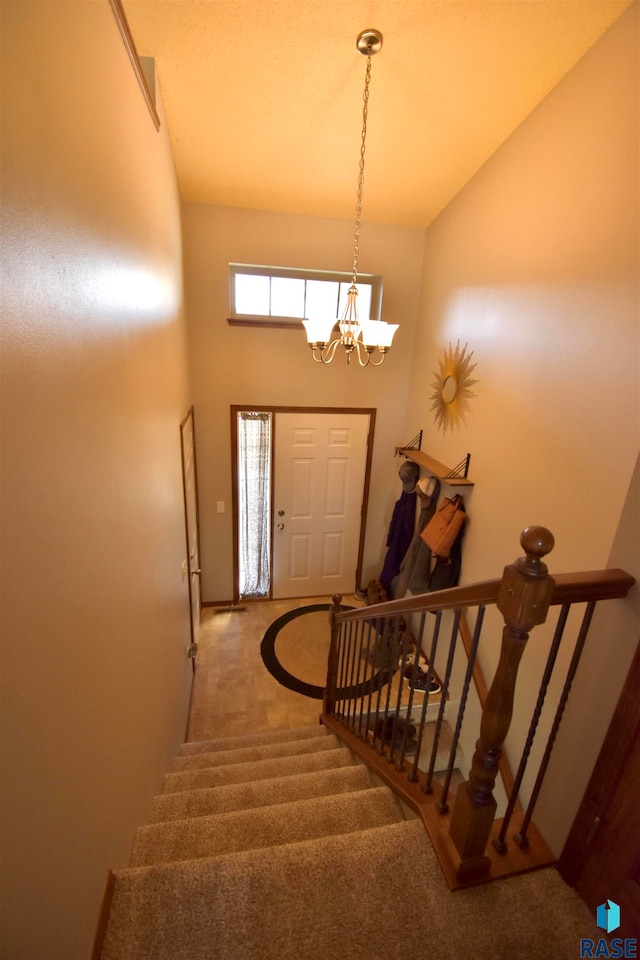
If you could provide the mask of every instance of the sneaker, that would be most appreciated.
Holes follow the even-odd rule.
[[[427,691],[427,677],[418,677],[415,681],[411,682],[411,687],[415,690],[425,692]],[[441,684],[433,677],[431,677],[428,690],[430,695],[434,695],[441,692]]]

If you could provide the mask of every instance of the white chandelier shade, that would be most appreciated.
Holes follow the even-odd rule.
[[[381,350],[390,348],[392,343],[393,337],[399,326],[398,324],[392,324],[382,321],[372,320],[360,320],[362,331],[362,338],[365,346],[374,346]]]
[[[332,340],[332,336],[336,321],[321,314],[303,320],[308,342],[312,350],[313,359],[321,363],[330,363],[335,355],[337,346],[341,344],[345,348],[348,363],[355,350],[360,366],[380,365],[390,347],[395,333],[399,325],[378,320],[364,319],[360,320],[358,316],[357,303],[358,292],[356,285],[352,283],[347,295],[347,304],[342,317],[338,324],[339,336]],[[377,348],[381,357],[374,361],[371,356]]]

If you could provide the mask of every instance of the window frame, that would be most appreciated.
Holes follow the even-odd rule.
[[[237,274],[249,274],[255,276],[312,280],[322,280],[351,284],[353,276],[351,272],[330,271],[313,269],[268,266],[233,262],[229,264],[229,315],[227,321],[229,325],[236,326],[268,327],[286,329],[303,329],[302,318],[267,315],[242,314],[235,311],[235,278]],[[367,284],[371,286],[371,319],[380,320],[382,303],[383,281],[382,275],[357,273],[357,284]],[[340,321],[337,316],[336,324]]]

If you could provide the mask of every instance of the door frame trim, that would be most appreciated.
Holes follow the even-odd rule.
[[[200,558],[200,519],[198,489],[197,462],[197,447],[194,405],[191,405],[180,426],[181,464],[182,469],[183,497],[185,524],[185,537],[189,606],[189,614],[191,645],[196,644],[198,639],[195,635],[193,621],[193,596],[191,570],[189,561],[190,557],[186,471],[184,444],[185,428],[190,419],[193,444],[194,483],[196,535],[199,560]],[[200,611],[202,608],[202,598],[200,594]],[[193,665],[195,668],[195,658],[193,658]]]
[[[352,414],[369,416],[362,508],[361,513],[356,572],[356,589],[358,589],[362,575],[370,485],[377,408],[312,406],[286,406],[263,404],[232,404],[230,408],[231,442],[233,550],[233,604],[240,603],[239,586],[238,498],[237,494],[238,478],[238,457],[237,414],[242,411],[266,412],[273,414],[272,452],[275,448],[276,417],[278,413],[302,413],[335,415]],[[273,547],[273,514],[271,520],[271,552]],[[273,484],[274,461],[272,456],[271,470],[272,490]],[[270,590],[268,599],[272,599],[272,584],[270,581]],[[273,513],[273,498],[270,507]]]
[[[597,760],[573,824],[558,861],[558,870],[566,883],[577,888],[580,894],[580,879],[593,848],[591,843],[595,836],[596,818],[604,821],[610,805],[614,802],[620,781],[625,771],[627,761],[640,735],[640,700],[637,692],[640,685],[640,646],[639,642]]]

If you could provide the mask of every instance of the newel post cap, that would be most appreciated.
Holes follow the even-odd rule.
[[[497,605],[509,627],[520,632],[527,633],[535,626],[545,622],[555,583],[548,573],[548,569],[542,558],[552,551],[555,542],[552,534],[547,528],[539,526],[530,526],[521,533],[520,542],[526,554],[504,569],[502,581],[498,592]]]

